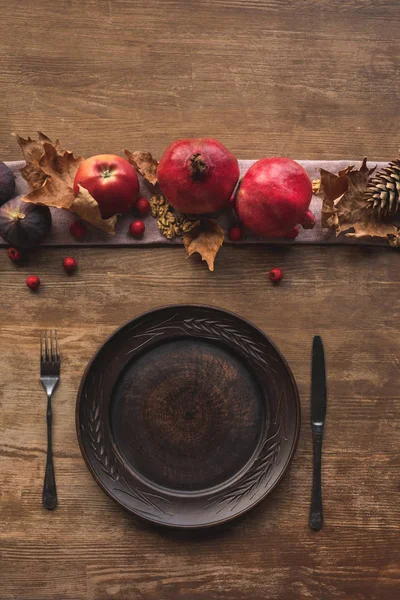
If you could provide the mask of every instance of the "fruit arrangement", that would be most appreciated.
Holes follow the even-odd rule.
[[[23,198],[15,196],[15,178],[9,168],[0,161],[0,234],[10,246],[9,259],[17,263],[21,258],[21,251],[39,245],[50,231],[52,223],[50,208],[69,210],[78,217],[69,227],[71,239],[84,240],[87,234],[87,226],[93,226],[113,235],[119,214],[132,214],[132,220],[126,233],[140,241],[147,236],[144,219],[151,212],[162,234],[168,239],[180,237],[188,256],[198,252],[210,270],[214,269],[215,257],[225,238],[225,233],[215,218],[215,213],[222,211],[232,216],[226,235],[231,243],[240,242],[250,232],[266,239],[277,238],[296,239],[300,228],[309,229],[315,226],[317,220],[309,208],[313,193],[320,196],[322,203],[322,227],[348,236],[386,238],[391,246],[400,247],[400,238],[396,218],[400,204],[400,161],[395,161],[372,177],[373,169],[367,168],[365,159],[359,171],[350,167],[336,175],[321,169],[321,178],[313,182],[300,164],[288,158],[278,157],[263,158],[255,162],[240,179],[239,161],[223,144],[212,138],[192,138],[175,141],[164,152],[159,162],[147,151],[125,151],[126,158],[111,154],[99,155],[84,159],[62,148],[59,141],[54,142],[40,132],[37,140],[16,136],[27,164],[20,171],[30,188]],[[77,267],[76,261],[69,256],[64,262],[64,269],[71,274]],[[268,277],[275,283],[282,279],[282,271],[273,268]],[[139,193],[144,187],[147,198]]]

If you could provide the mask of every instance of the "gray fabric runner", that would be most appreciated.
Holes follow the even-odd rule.
[[[88,226],[87,234],[83,240],[76,240],[69,232],[70,224],[77,219],[76,215],[61,209],[51,209],[53,220],[52,230],[42,245],[47,246],[78,246],[159,245],[178,244],[183,242],[178,239],[169,241],[160,233],[155,220],[150,214],[144,218],[146,229],[143,239],[135,239],[128,232],[129,224],[136,217],[131,213],[119,217],[116,227],[116,235],[109,235],[94,227]],[[244,239],[234,244],[251,244],[255,243],[280,244],[348,244],[388,246],[387,240],[381,239],[355,240],[342,235],[337,238],[334,231],[323,231],[320,224],[321,210],[321,201],[318,197],[313,196],[310,208],[317,218],[317,225],[311,230],[305,230],[300,227],[300,233],[295,240],[281,238],[267,239],[254,236],[249,232],[245,232]],[[305,168],[311,179],[319,178],[319,169],[323,168],[335,173],[351,164],[359,167],[362,162],[345,160],[335,161],[322,161],[301,160],[297,161]],[[20,173],[20,169],[25,165],[24,161],[17,161],[7,163],[15,174],[17,195],[22,195],[28,192],[28,187]],[[229,209],[218,216],[219,223],[226,231],[235,221],[233,211]],[[149,199],[154,193],[141,177],[140,181],[140,194]],[[240,160],[240,176],[242,177],[255,160]],[[370,161],[369,166],[377,164],[378,169],[382,168],[387,163],[374,163]],[[7,246],[0,236],[0,246]],[[230,243],[226,237],[226,243]]]

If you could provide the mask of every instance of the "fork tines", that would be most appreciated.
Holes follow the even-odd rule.
[[[46,365],[50,365],[55,366],[60,363],[60,359],[58,347],[57,330],[45,330],[41,332],[40,337],[41,364],[42,366]]]

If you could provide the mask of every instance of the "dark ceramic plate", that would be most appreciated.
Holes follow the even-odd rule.
[[[231,519],[248,510],[269,494],[284,474],[295,451],[300,427],[300,408],[297,388],[289,367],[276,347],[262,331],[236,315],[213,307],[180,305],[165,307],[143,314],[120,328],[108,339],[92,359],[82,380],[77,403],[77,432],[82,453],[95,480],[118,503],[133,513],[158,524],[176,527],[200,527],[214,525]]]

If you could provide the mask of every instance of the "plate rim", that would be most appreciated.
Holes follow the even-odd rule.
[[[125,322],[112,331],[100,345],[90,358],[82,374],[76,398],[75,411],[75,426],[80,452],[91,475],[99,487],[115,502],[128,513],[148,523],[170,529],[178,529],[195,530],[221,526],[239,517],[253,509],[263,501],[275,490],[286,473],[294,457],[298,445],[301,428],[301,406],[299,390],[292,371],[285,357],[273,340],[259,327],[245,317],[227,309],[215,305],[194,303],[175,303],[158,306],[138,314]],[[286,461],[281,472],[269,490],[254,502],[251,506],[245,507],[237,513],[225,517],[216,522],[197,524],[173,524],[152,518],[148,518],[123,505],[119,500],[105,485],[92,467],[85,450],[81,434],[80,419],[80,405],[83,389],[91,367],[106,344],[123,329],[133,321],[146,317],[166,309],[175,309],[180,310],[185,308],[212,309],[231,317],[240,319],[267,339],[282,361],[288,373],[293,387],[296,411],[296,426],[292,445]]]

